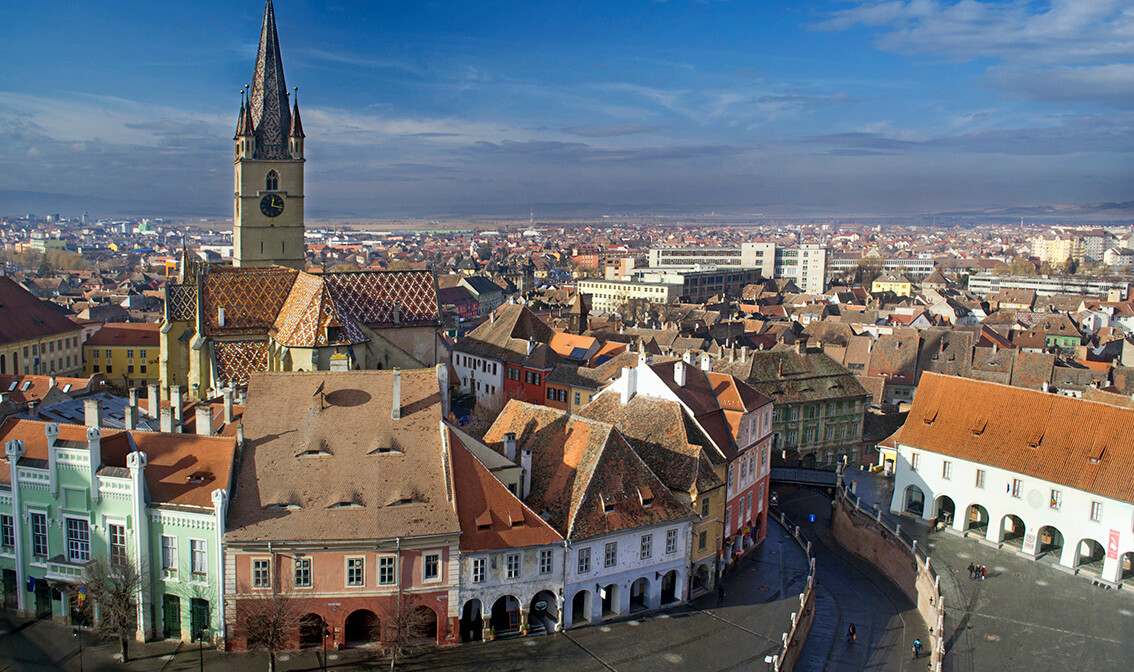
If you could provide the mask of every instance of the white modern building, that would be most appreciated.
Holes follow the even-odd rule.
[[[641,299],[652,303],[667,304],[675,302],[681,295],[683,286],[679,278],[674,282],[639,282],[604,280],[582,280],[578,282],[578,293],[591,296],[591,310],[597,313],[614,312],[627,302],[634,299]]]
[[[762,276],[767,277],[790,279],[804,292],[815,294],[824,293],[826,286],[827,250],[824,245],[813,243],[803,244],[796,247],[778,247],[773,243],[744,243],[737,247],[673,247],[651,248],[649,255],[650,268],[691,268],[698,265],[726,268],[758,268]]]
[[[983,542],[1110,583],[1134,580],[1134,478],[1129,467],[1134,461],[1134,409],[993,383],[926,373],[922,376],[918,392],[904,426],[888,441],[896,452],[894,496],[889,510],[932,520],[962,534],[979,537]]]
[[[982,273],[969,276],[968,291],[981,296],[998,293],[1001,289],[1015,289],[1034,290],[1038,296],[1050,296],[1062,294],[1104,297],[1113,301],[1125,300],[1131,283],[1124,279],[1081,276],[1013,275],[998,275],[990,273]]]

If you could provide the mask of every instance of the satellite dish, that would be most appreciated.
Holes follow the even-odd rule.
[[[320,383],[320,384],[314,392],[313,391],[312,397],[322,394],[325,388],[325,380]]]

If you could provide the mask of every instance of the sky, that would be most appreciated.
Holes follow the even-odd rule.
[[[1134,201],[1134,0],[979,1],[975,0],[873,0],[591,1],[275,0],[275,10],[287,84],[297,87],[306,139],[306,209],[308,218],[490,216],[586,215],[667,212],[803,215],[896,215],[1041,204]],[[261,0],[200,0],[179,3],[121,0],[0,1],[0,215],[20,207],[157,216],[231,216],[232,143],[242,87],[251,79],[264,5]]]

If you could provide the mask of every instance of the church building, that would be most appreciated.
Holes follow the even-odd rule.
[[[205,263],[186,252],[179,279],[167,285],[160,342],[160,374],[164,397],[171,386],[183,386],[191,399],[214,398],[223,388],[246,386],[250,372],[415,368],[431,366],[444,359],[436,281],[431,271],[309,273],[305,270],[304,219],[304,134],[297,100],[291,100],[285,82],[273,5],[267,0],[253,77],[241,106],[234,138],[234,256],[232,264]]]

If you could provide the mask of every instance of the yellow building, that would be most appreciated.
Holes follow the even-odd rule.
[[[0,277],[0,374],[29,374],[77,376],[82,372],[81,345],[82,328],[67,317],[33,295],[8,277]]]
[[[160,324],[124,323],[107,323],[91,336],[83,346],[84,374],[88,376],[102,373],[108,382],[116,386],[120,383],[127,389],[160,382]]]
[[[901,273],[887,272],[875,279],[872,284],[871,289],[871,293],[876,293],[891,292],[899,296],[912,296],[912,282]]]

